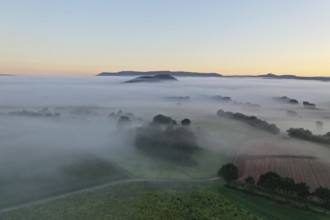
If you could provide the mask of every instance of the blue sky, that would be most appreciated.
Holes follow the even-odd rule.
[[[1,30],[0,43],[0,73],[48,75],[91,75],[103,71],[136,70],[178,70],[212,72],[227,74],[260,74],[270,72],[281,74],[314,75],[330,75],[330,0],[252,0],[248,1],[238,0],[129,0],[95,0],[91,1],[81,0],[59,0],[55,1],[45,0],[0,0],[0,26]]]

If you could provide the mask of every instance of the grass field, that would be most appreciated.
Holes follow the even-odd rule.
[[[31,219],[35,220],[40,219],[151,219],[297,219],[301,220],[308,219],[329,219],[329,215],[323,215],[297,209],[275,203],[271,201],[249,195],[226,188],[220,182],[212,182],[167,181],[163,182],[133,182],[111,186],[105,188],[70,196],[52,201],[15,210],[0,214],[0,219],[22,219],[27,220]]]
[[[261,217],[265,219],[276,220],[280,219],[297,220],[307,220],[314,219],[325,220],[330,218],[330,216],[311,212],[312,211],[304,211],[299,209],[293,208],[284,204],[279,204],[269,200],[248,194],[248,195],[244,193],[233,190],[227,188],[222,185],[217,185],[213,184],[213,188],[220,194],[225,198],[229,200],[233,203],[256,214]]]

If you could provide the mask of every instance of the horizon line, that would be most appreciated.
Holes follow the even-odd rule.
[[[108,73],[117,74],[123,72],[134,72],[141,73],[160,72],[179,72],[186,73],[207,74],[218,74],[219,76],[228,77],[255,77],[268,75],[281,76],[287,76],[304,77],[308,78],[319,77],[330,77],[330,73],[329,75],[299,75],[287,73],[283,74],[272,73],[272,72],[257,74],[226,74],[215,72],[203,72],[195,71],[173,70],[149,70],[145,71],[133,70],[122,70],[118,71],[104,71],[96,73],[84,74],[75,73],[77,74],[60,73],[45,73],[47,74],[39,73],[30,73],[26,74],[18,73],[0,73],[0,76],[13,76],[40,77],[44,76],[45,77],[65,77],[65,76],[69,77],[90,76],[97,76],[102,73]]]

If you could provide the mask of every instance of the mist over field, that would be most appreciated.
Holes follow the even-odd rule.
[[[215,114],[219,108],[253,114],[272,120],[285,128],[285,122],[289,120],[285,116],[286,110],[297,110],[300,121],[292,119],[295,123],[304,122],[311,122],[309,128],[314,129],[314,120],[329,119],[330,115],[329,111],[330,105],[328,83],[319,81],[287,80],[283,80],[240,78],[225,79],[213,78],[179,78],[180,82],[166,83],[160,83],[122,84],[128,77],[45,77],[2,77],[0,82],[1,114],[14,110],[39,110],[46,107],[53,111],[62,113],[64,116],[69,115],[73,118],[73,114],[66,114],[76,107],[87,109],[101,117],[106,115],[111,111],[119,110],[132,111],[142,116],[152,114],[161,112],[166,113],[173,111],[177,114],[194,114],[198,115]],[[298,106],[274,101],[273,98],[283,96],[296,99],[300,102]],[[209,98],[216,95],[231,97],[232,102],[221,102],[213,101]],[[319,110],[307,110],[302,107],[302,101],[314,102]],[[190,100],[182,103],[166,100],[167,97],[180,97],[189,96]],[[246,103],[259,104],[260,108],[249,108]]]
[[[126,84],[127,77],[10,77],[2,76],[0,83],[0,177],[2,205],[15,204],[16,199],[20,202],[30,199],[51,189],[56,194],[68,190],[71,183],[76,187],[95,184],[84,180],[86,176],[80,173],[79,166],[88,169],[92,166],[93,178],[102,182],[104,177],[112,174],[98,169],[104,166],[132,174],[136,177],[149,178],[175,178],[208,177],[216,173],[217,167],[205,174],[205,169],[210,166],[201,159],[197,168],[183,167],[160,161],[156,162],[140,152],[134,147],[133,135],[128,131],[119,131],[117,124],[118,118],[110,118],[109,114],[121,111],[125,114],[132,113],[134,118],[131,129],[150,123],[155,115],[162,114],[171,117],[179,122],[185,118],[191,119],[194,132],[198,137],[198,143],[202,148],[218,154],[208,162],[232,159],[242,145],[250,139],[267,136],[263,131],[254,130],[239,122],[233,122],[217,117],[216,112],[220,109],[252,115],[277,125],[281,130],[281,135],[286,136],[286,130],[292,127],[302,127],[322,135],[330,130],[330,96],[329,83],[317,81],[289,80],[276,80],[256,78],[178,78],[179,82]],[[285,96],[299,101],[299,105],[287,104],[273,98]],[[305,109],[302,104],[303,100],[316,104],[316,109]],[[219,101],[213,96],[230,97],[229,101]],[[323,128],[316,128],[315,121],[323,121]],[[288,110],[296,111],[297,115],[293,117],[286,114]],[[309,151],[316,155],[319,149],[311,150],[311,145],[306,144]],[[119,174],[119,179],[127,174]],[[215,162],[215,167],[222,163]],[[208,158],[206,153],[203,157]]]

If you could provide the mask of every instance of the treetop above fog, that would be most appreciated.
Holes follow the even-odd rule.
[[[152,123],[158,125],[175,125],[178,123],[170,117],[162,115],[163,114],[159,114],[157,115],[153,118]]]

